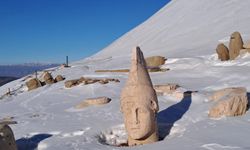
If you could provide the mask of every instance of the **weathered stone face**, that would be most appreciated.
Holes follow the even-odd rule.
[[[239,56],[241,48],[242,50],[243,48],[243,43],[242,38],[239,32],[235,32],[231,35],[230,39],[229,48],[229,52],[230,60],[234,60],[235,58]]]
[[[121,110],[124,117],[125,127],[128,134],[128,143],[131,147],[131,145],[138,145],[150,143],[158,141],[158,134],[156,118],[156,114],[158,110],[158,100],[149,75],[146,68],[146,64],[142,53],[139,47],[133,49],[132,56],[132,62],[128,80],[122,92],[121,97]]]
[[[14,135],[11,129],[8,125],[4,124],[0,124],[0,150],[17,150],[17,148],[15,140]]]
[[[229,51],[227,47],[222,43],[221,43],[217,46],[216,51],[218,55],[218,57],[221,61],[225,61],[229,60]]]
[[[39,80],[35,78],[32,79],[27,82],[26,83],[27,88],[28,86],[28,91],[35,89],[42,86],[41,85],[41,84]]]
[[[238,87],[240,88],[228,88],[216,91],[212,96],[211,99],[214,101],[216,101],[216,103],[209,111],[209,117],[216,118],[223,116],[237,116],[245,114],[247,110],[248,100],[247,96],[247,92],[246,88]]]

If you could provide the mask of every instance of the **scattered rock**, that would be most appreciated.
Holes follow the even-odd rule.
[[[47,72],[44,72],[43,78],[45,83],[48,84],[53,84],[54,82],[54,80],[52,76],[49,72],[45,71]]]
[[[105,79],[101,80],[98,82],[101,84],[105,84],[109,83],[109,80]]]
[[[75,79],[76,80],[69,80],[65,82],[65,86],[66,88],[70,88],[79,84],[78,83],[79,80]]]
[[[28,91],[29,91],[33,90],[42,86],[39,80],[35,78],[31,79],[30,80],[26,82],[26,86],[28,87]]]
[[[216,91],[211,97],[211,100],[215,101],[216,103],[209,111],[209,117],[216,118],[224,116],[237,116],[245,114],[247,110],[248,100],[247,96],[247,92],[246,88],[242,87],[237,87],[239,88],[228,88]]]
[[[117,79],[97,79],[87,78],[81,77],[80,79],[70,80],[65,82],[65,86],[66,88],[70,88],[74,86],[76,86],[80,84],[84,84],[85,85],[89,84],[93,84],[97,82],[101,84],[106,84],[110,82],[110,81],[113,82],[121,82]]]
[[[231,36],[229,46],[229,52],[230,60],[234,60],[240,53],[240,50],[243,49],[243,43],[241,35],[239,32],[234,32]]]
[[[98,105],[103,105],[108,103],[112,100],[110,98],[106,97],[99,97],[95,98],[90,98],[85,100],[79,104],[74,107],[77,109],[81,109],[89,106]]]
[[[17,148],[15,140],[14,135],[11,128],[10,128],[8,124],[12,124],[14,123],[6,122],[0,122],[0,149],[3,150],[17,150]]]
[[[221,61],[225,61],[229,60],[229,51],[227,47],[222,43],[221,43],[217,46],[216,51],[218,55],[218,57]]]
[[[65,78],[61,75],[57,75],[55,79],[56,82],[59,82],[64,80]]]
[[[167,59],[164,57],[160,56],[151,56],[153,57],[148,57],[145,59],[147,66],[153,67],[160,66],[166,63],[165,62]]]

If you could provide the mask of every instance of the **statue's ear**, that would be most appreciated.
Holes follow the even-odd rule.
[[[159,108],[158,109],[158,104],[155,102],[157,101],[151,100],[151,108],[155,111],[153,112],[157,112]]]

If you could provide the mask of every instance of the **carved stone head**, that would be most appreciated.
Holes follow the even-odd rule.
[[[121,96],[121,110],[124,116],[125,125],[129,138],[129,145],[135,145],[148,143],[153,142],[158,140],[157,126],[156,119],[156,114],[158,110],[158,103],[156,94],[153,88],[151,80],[147,71],[144,58],[142,53],[138,47],[133,50],[132,57],[132,62],[128,80],[127,81],[126,85],[123,90]],[[151,138],[154,134],[153,139]]]

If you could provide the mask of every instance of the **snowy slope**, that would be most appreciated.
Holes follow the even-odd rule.
[[[250,135],[250,112],[243,116],[234,118],[230,117],[214,120],[207,117],[208,111],[213,103],[208,101],[209,94],[215,90],[226,87],[235,86],[245,86],[250,92],[250,54],[243,54],[234,61],[222,62],[218,60],[214,50],[219,41],[227,43],[230,33],[237,30],[243,34],[244,40],[250,40],[250,14],[248,10],[250,5],[250,0],[174,0],[144,23],[128,33],[94,56],[71,64],[72,68],[58,68],[51,70],[53,77],[61,73],[67,80],[81,77],[110,78],[119,78],[120,83],[81,85],[68,89],[64,88],[64,82],[42,87],[33,91],[28,92],[24,84],[25,77],[0,87],[0,96],[4,94],[9,87],[14,91],[14,95],[0,100],[0,118],[7,117],[12,117],[19,123],[12,126],[20,150],[30,150],[36,148],[40,150],[107,150],[131,149],[152,150],[152,149],[163,150],[167,149],[172,150],[184,149],[189,150],[246,150],[250,149],[249,139]],[[153,84],[176,83],[182,86],[183,90],[195,90],[200,91],[183,100],[169,96],[158,96],[160,110],[158,115],[160,134],[166,138],[159,142],[152,144],[127,148],[123,147],[115,147],[101,144],[97,139],[103,133],[111,144],[116,135],[121,137],[121,141],[125,134],[122,116],[120,112],[120,92],[127,80],[127,73],[95,73],[95,69],[112,69],[127,68],[130,64],[129,59],[131,48],[140,45],[146,56],[153,55],[165,55],[168,59],[164,67],[171,69],[167,72],[150,74]],[[79,111],[72,108],[84,99],[99,96],[107,96],[113,99],[110,104],[101,106],[89,107]]]
[[[250,18],[249,11],[250,0],[192,0],[173,0],[166,6],[148,20],[143,23],[117,40],[109,46],[95,55],[94,58],[100,58],[114,56],[112,57],[126,56],[130,54],[131,47],[137,45],[141,47],[146,56],[151,55],[163,55],[168,57],[181,57],[205,55],[214,53],[214,49],[220,40],[223,41],[228,40],[228,36],[234,31],[238,31],[242,33],[243,38],[250,40],[250,34],[249,22]]]

